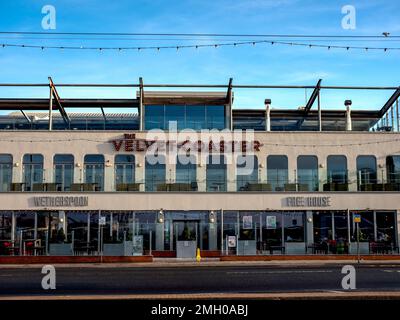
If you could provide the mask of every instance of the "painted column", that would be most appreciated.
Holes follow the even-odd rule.
[[[313,223],[313,212],[311,211],[307,211],[306,214],[306,242],[308,248],[308,245],[312,245],[314,242]]]
[[[397,243],[398,243],[397,246],[400,247],[400,210],[397,210],[396,219],[397,222],[396,227]]]
[[[113,157],[108,155],[105,155],[105,159],[104,176],[104,191],[115,191],[115,180],[114,171],[115,169],[114,164]]]
[[[215,212],[214,215],[210,216],[210,218],[208,224],[208,232],[209,246],[209,250],[217,250],[217,229],[218,231],[217,224],[217,220]]]

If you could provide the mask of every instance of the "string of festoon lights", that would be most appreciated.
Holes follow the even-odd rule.
[[[228,47],[247,46],[254,46],[258,44],[263,44],[291,46],[315,48],[323,48],[329,50],[333,50],[337,49],[350,51],[349,50],[378,51],[384,52],[391,51],[396,51],[400,50],[400,47],[388,47],[366,46],[343,45],[296,42],[279,41],[269,40],[257,40],[253,41],[241,41],[233,42],[198,44],[179,45],[141,46],[90,46],[52,45],[25,44],[17,43],[19,44],[11,43],[1,43],[0,47],[5,48],[9,47],[12,48],[27,48],[44,50],[46,49],[69,50],[80,50],[105,51],[138,51],[153,50],[157,51],[164,50],[172,50],[191,49]]]
[[[391,143],[395,143],[400,142],[400,138],[396,139],[393,139],[381,141],[373,141],[354,143],[327,144],[311,143],[313,144],[291,144],[273,143],[263,142],[262,144],[263,146],[296,147],[302,147],[300,148],[308,147],[312,147],[316,148],[323,147],[330,147],[328,148],[337,147],[343,147],[362,146],[378,144]],[[19,143],[49,143],[72,142],[80,142],[85,141],[83,142],[104,143],[109,143],[109,140],[104,140],[81,138],[57,139],[36,139],[38,140],[30,139],[17,139],[0,139],[0,142]]]
[[[388,32],[384,32],[380,35],[317,35],[313,34],[309,35],[295,34],[236,34],[214,33],[133,33],[111,32],[48,32],[10,31],[0,31],[0,48],[13,48],[70,50],[113,51],[150,51],[190,49],[248,46],[254,46],[260,44],[316,48],[343,50],[379,51],[383,52],[400,50],[400,47],[381,45],[377,46],[369,44],[374,41],[385,43],[396,41],[400,41],[400,36],[396,35],[392,35]],[[193,43],[188,44],[140,45],[131,46],[121,45],[116,46],[98,45],[86,45],[82,44],[87,40],[110,40],[135,41],[150,40],[156,43],[161,40],[171,41],[192,41]],[[45,43],[37,43],[41,40],[62,40],[67,41],[79,41],[81,45],[59,45],[49,45]],[[367,42],[369,45],[350,45],[355,41],[360,41]],[[334,44],[338,41],[342,42],[347,44]],[[36,43],[30,43],[29,40],[36,40]],[[70,36],[67,38],[61,38],[58,36]],[[9,42],[7,39],[13,39]]]

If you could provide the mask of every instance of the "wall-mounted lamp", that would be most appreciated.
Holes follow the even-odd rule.
[[[321,163],[320,165],[319,163],[319,166],[320,168],[324,168],[325,166],[325,165]]]
[[[215,213],[212,209],[212,211],[210,211],[209,216],[209,223],[215,223],[216,220]]]
[[[161,208],[158,213],[157,218],[158,223],[163,223],[164,221],[164,212],[162,208]]]
[[[203,165],[204,164],[200,163],[199,162],[198,167],[202,168],[200,167],[203,167]]]
[[[17,161],[15,164],[14,162],[14,167],[19,167],[19,163]]]
[[[260,164],[259,167],[260,168],[264,168],[265,167],[264,164]]]
[[[81,164],[80,163],[76,163],[76,167],[79,167],[77,168],[81,167]]]
[[[381,163],[377,166],[380,168],[384,168],[384,164]]]
[[[307,220],[308,223],[312,223],[313,221],[312,217],[308,217]]]
[[[105,167],[111,167],[112,165],[111,161],[109,160],[107,160],[105,165],[107,166]]]
[[[141,168],[142,167],[142,163],[139,163],[138,162],[137,167]]]

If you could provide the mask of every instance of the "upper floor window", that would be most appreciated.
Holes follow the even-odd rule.
[[[271,155],[267,157],[267,180],[271,187],[273,191],[284,191],[286,186],[288,182],[288,160],[287,156],[283,155]]]
[[[342,155],[330,155],[327,159],[327,182],[331,184],[347,184],[348,182],[347,160],[346,156]]]
[[[166,170],[165,157],[162,155],[146,155],[145,170],[145,191],[166,191]]]
[[[210,155],[207,160],[206,173],[206,191],[227,191],[227,170],[226,157],[222,155]]]
[[[237,191],[246,191],[250,189],[250,185],[258,183],[258,160],[257,156],[253,155],[241,155],[237,157]]]
[[[129,188],[135,183],[135,159],[134,155],[115,155],[115,182],[117,191],[127,191],[133,188]]]
[[[56,187],[56,191],[71,191],[71,185],[73,184],[74,170],[74,156],[70,154],[58,154],[54,156],[54,171]]]
[[[24,191],[43,191],[43,179],[44,175],[43,162],[43,155],[39,154],[25,154],[23,157],[23,175]]]
[[[12,155],[6,154],[0,154],[0,192],[10,191],[10,186],[12,182],[12,172],[13,162]]]
[[[197,175],[196,171],[197,167],[196,162],[196,156],[177,155],[176,172],[176,182],[180,187],[180,191],[196,191],[198,187],[197,184]]]
[[[396,155],[398,156],[388,156],[386,159],[387,178],[387,182],[391,184],[400,184],[400,155]]]
[[[169,130],[170,126],[175,124],[172,122],[176,122],[176,129],[180,130],[185,129],[192,129],[196,130],[207,129],[217,129],[221,130],[227,128],[227,122],[225,112],[225,105],[145,105],[144,109],[145,125],[145,130],[158,129]]]
[[[369,189],[367,185],[376,184],[377,180],[377,169],[376,160],[375,156],[367,155],[357,156],[357,172],[358,190],[360,191],[373,190]]]
[[[93,154],[91,155],[85,155],[84,159],[85,181],[86,184],[92,185],[91,190],[96,191],[104,191],[104,156],[97,154]]]
[[[318,168],[318,158],[315,156],[299,156],[297,159],[297,173],[298,191],[318,191],[319,187]]]

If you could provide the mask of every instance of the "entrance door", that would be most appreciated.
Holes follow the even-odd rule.
[[[196,252],[198,241],[198,229],[199,225],[198,221],[174,221],[174,233],[176,241],[176,246],[177,258],[196,258]]]

